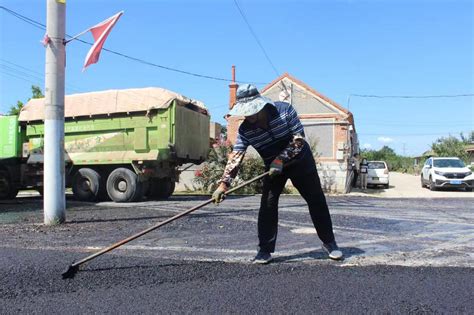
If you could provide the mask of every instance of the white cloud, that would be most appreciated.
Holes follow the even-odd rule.
[[[394,141],[394,139],[387,137],[378,137],[377,140],[384,143],[389,143]]]
[[[366,149],[368,149],[372,148],[372,145],[370,143],[366,143],[362,146]]]

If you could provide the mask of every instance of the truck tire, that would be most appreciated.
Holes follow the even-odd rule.
[[[10,199],[14,199],[18,193],[18,188],[14,187],[12,181],[11,183],[10,177],[8,172],[4,170],[0,170],[0,200]]]
[[[131,202],[140,200],[143,196],[143,186],[141,182],[139,182],[138,177],[134,172],[129,169],[125,168],[118,168],[111,172],[107,180],[107,192],[109,196],[113,201],[118,202]]]
[[[87,168],[82,168],[77,171],[73,178],[72,188],[74,195],[77,200],[83,201],[94,202],[98,200],[104,189],[105,191],[104,182],[99,173],[93,169]]]
[[[172,178],[154,178],[150,179],[150,185],[149,189],[148,194],[147,196],[152,199],[166,199],[172,195],[174,191],[175,187],[175,182],[170,179]]]

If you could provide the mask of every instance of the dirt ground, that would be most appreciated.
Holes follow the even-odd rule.
[[[353,191],[348,195],[363,196],[363,195],[376,196],[386,198],[474,198],[474,192],[467,192],[463,190],[447,189],[431,191],[427,188],[422,188],[420,182],[420,176],[413,175],[394,172],[390,172],[390,185],[389,189],[383,189],[382,186],[368,188],[365,192],[357,188],[352,190]]]

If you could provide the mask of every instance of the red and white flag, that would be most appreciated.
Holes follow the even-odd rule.
[[[50,37],[49,37],[46,32],[41,42],[42,43],[45,48],[51,41]]]
[[[95,41],[93,45],[89,51],[84,62],[83,71],[90,65],[98,62],[100,55],[101,49],[102,49],[106,39],[115,24],[123,13],[123,10],[115,15],[100,23],[90,28],[89,31],[91,31]]]

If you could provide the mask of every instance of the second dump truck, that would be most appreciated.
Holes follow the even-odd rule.
[[[96,201],[110,198],[116,202],[127,202],[138,201],[144,196],[151,198],[167,198],[172,194],[179,177],[179,166],[186,163],[198,164],[206,159],[209,148],[209,113],[202,103],[171,91],[160,88],[114,90],[70,95],[65,97],[65,173],[66,187],[71,187],[76,199],[84,201]],[[44,99],[32,99],[27,103],[18,116],[0,116],[0,199],[12,199],[23,189],[34,189],[42,193],[43,184],[44,110]]]

